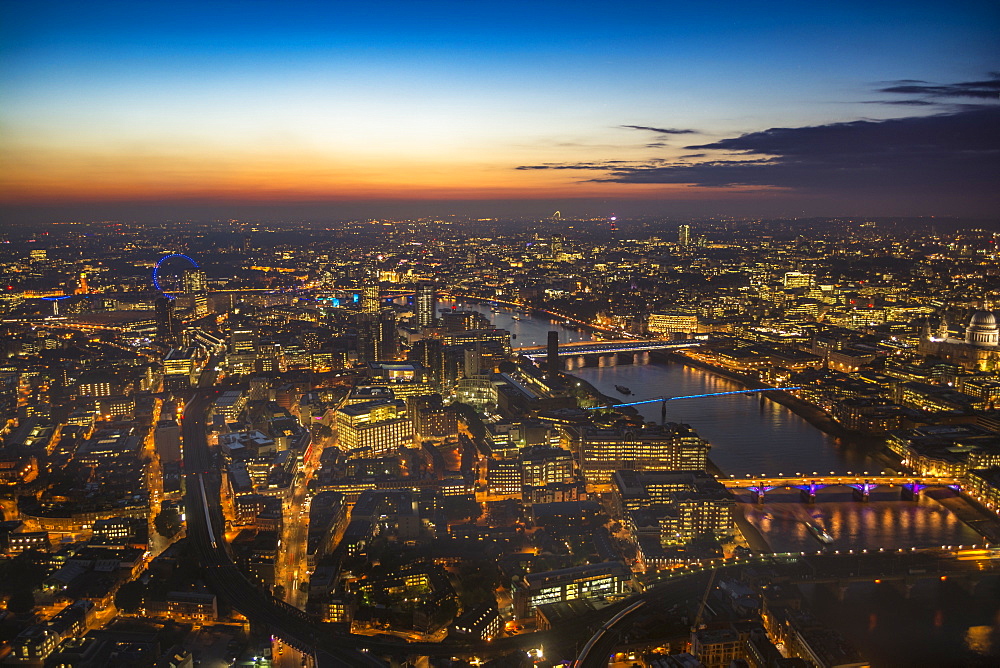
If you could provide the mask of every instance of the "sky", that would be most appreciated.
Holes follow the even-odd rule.
[[[238,215],[329,216],[548,214],[553,207],[577,215],[943,215],[997,217],[1000,198],[1000,3],[990,2],[535,2],[156,2],[39,2],[0,1],[0,218]]]

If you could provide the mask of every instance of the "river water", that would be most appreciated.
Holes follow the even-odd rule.
[[[688,423],[713,446],[709,456],[720,469],[735,476],[804,472],[841,473],[874,470],[876,466],[861,450],[824,433],[780,404],[748,395],[672,401],[667,404],[667,421]],[[566,359],[566,370],[590,383],[605,395],[625,399],[614,387],[620,385],[631,388],[633,400],[665,396],[683,396],[744,389],[739,384],[707,371],[677,363],[650,363],[649,353],[633,355],[633,363],[618,364],[616,355],[599,357],[595,366],[587,366],[583,357]],[[520,315],[521,320],[513,320],[514,311],[499,307],[494,314],[488,305],[462,303],[459,308],[478,311],[491,318],[496,326],[513,332],[515,346],[545,345],[548,330],[560,331],[560,343],[593,340],[589,333],[568,329],[557,321]],[[660,422],[661,403],[636,407],[646,420]]]
[[[804,591],[820,618],[845,633],[876,666],[1000,665],[989,661],[1000,651],[1000,614],[996,586],[984,583],[975,596],[954,588],[941,589],[923,582],[909,601],[883,588],[853,586],[845,602],[836,601],[823,587]],[[855,502],[847,490],[822,490],[815,505],[802,504],[796,491],[771,491],[761,505],[750,504],[744,495],[740,508],[775,551],[815,551],[822,546],[806,531],[806,522],[822,524],[835,538],[829,549],[887,549],[982,543],[982,538],[931,497],[949,491],[936,491],[915,501],[899,501],[899,490],[874,490],[868,503]],[[753,396],[739,395],[668,402],[666,420],[688,423],[711,444],[710,458],[722,471],[733,476],[806,472],[820,474],[875,471],[878,467],[863,448],[826,434],[780,404]],[[616,384],[631,388],[633,400],[665,396],[682,396],[743,389],[736,383],[709,371],[676,363],[651,363],[649,354],[638,354],[627,364],[620,364],[615,356],[600,357],[596,363],[568,357],[565,370],[590,383],[608,397],[626,398],[615,390]],[[509,309],[462,302],[457,308],[476,310],[490,317],[496,326],[513,332],[513,346],[545,345],[548,330],[559,330],[561,343],[593,340],[591,334],[570,329],[552,319],[515,314]],[[661,403],[636,407],[647,421],[660,421]]]

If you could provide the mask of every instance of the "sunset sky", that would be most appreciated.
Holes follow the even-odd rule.
[[[0,7],[0,198],[7,215],[128,215],[138,210],[176,215],[253,210],[358,214],[476,212],[540,212],[554,205],[583,215],[610,211],[659,214],[840,215],[997,215],[1000,199],[1000,3],[990,2],[692,3],[650,2],[410,2],[3,2]]]

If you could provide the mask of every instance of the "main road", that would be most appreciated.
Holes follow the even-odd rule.
[[[221,511],[220,494],[221,479],[207,443],[206,414],[215,393],[201,390],[185,406],[183,431],[186,486],[185,507],[188,537],[217,593],[222,595],[253,624],[263,627],[292,646],[313,653],[317,658],[317,666],[381,667],[386,664],[368,654],[354,649],[349,639],[332,636],[302,612],[277,600],[251,582],[234,564],[224,537],[224,522]]]

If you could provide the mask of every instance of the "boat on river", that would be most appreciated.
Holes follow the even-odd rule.
[[[624,395],[631,395],[632,391],[628,387],[620,385],[615,385],[615,389],[620,393]]]
[[[834,538],[822,526],[812,523],[807,524],[807,528],[811,535],[824,545],[828,545],[834,542]]]

